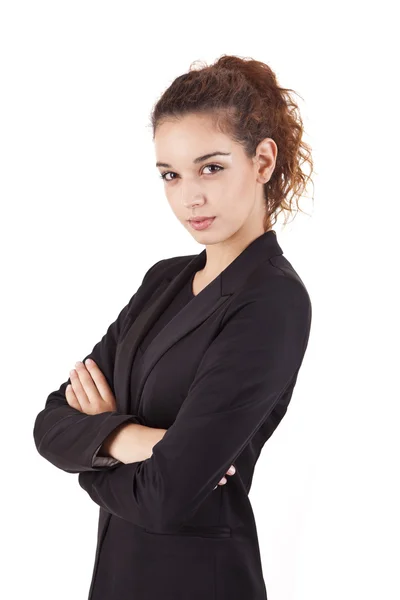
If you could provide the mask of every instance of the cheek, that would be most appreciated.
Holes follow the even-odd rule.
[[[237,187],[233,185],[230,185],[220,190],[217,195],[213,196],[212,202],[217,214],[222,214],[230,220],[235,221],[248,213],[250,209],[249,205],[248,196],[249,190],[245,186],[241,187]]]
[[[254,185],[254,181],[249,178],[242,177],[238,177],[235,182],[235,186],[232,192],[232,196],[235,200],[235,208],[241,215],[246,216],[254,209],[255,195],[256,190]]]

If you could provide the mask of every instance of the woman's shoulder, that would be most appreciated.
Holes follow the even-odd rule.
[[[282,254],[270,257],[267,264],[267,272],[270,277],[283,277],[287,279],[292,280],[296,282],[307,291],[306,285],[303,280],[293,266],[291,262]]]
[[[252,305],[255,314],[259,314],[260,310],[269,310],[276,314],[294,310],[303,315],[309,321],[312,309],[310,296],[304,282],[289,260],[282,255],[275,255],[260,263],[257,268],[252,271],[245,284],[234,296],[224,317],[228,320],[247,306]]]

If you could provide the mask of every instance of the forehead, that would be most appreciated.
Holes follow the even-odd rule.
[[[158,126],[154,139],[154,143],[156,156],[156,163],[169,164],[173,162],[177,164],[198,164],[200,157],[219,151],[229,154],[234,152],[234,145],[231,139],[223,133],[217,130],[211,118],[204,115],[188,115],[181,118],[167,120]]]

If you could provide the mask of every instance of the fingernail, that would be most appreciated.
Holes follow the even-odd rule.
[[[228,473],[230,474],[234,474],[235,472],[236,471],[234,466],[233,465],[228,469]]]

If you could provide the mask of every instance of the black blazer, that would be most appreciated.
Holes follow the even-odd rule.
[[[37,415],[34,426],[34,440],[39,453],[58,468],[70,473],[79,473],[79,484],[100,508],[97,546],[89,599],[92,593],[101,547],[111,517],[125,520],[131,535],[137,536],[137,551],[132,559],[132,571],[127,579],[126,598],[144,599],[263,600],[267,598],[256,529],[249,493],[255,466],[263,446],[279,424],[288,407],[308,343],[311,323],[311,301],[304,284],[282,252],[275,231],[270,230],[257,238],[158,333],[145,352],[143,374],[136,389],[131,389],[130,382],[136,354],[142,338],[184,283],[206,264],[206,253],[162,259],[150,268],[137,291],[87,357],[92,357],[105,375],[115,394],[118,411],[89,416],[71,408],[64,397],[69,379],[48,396],[44,409]],[[119,424],[130,421],[167,429],[165,436],[153,448],[153,456],[143,461],[124,465],[114,458],[97,456],[101,443]],[[217,485],[232,463],[237,469],[224,486]],[[120,592],[114,599],[123,600]]]

